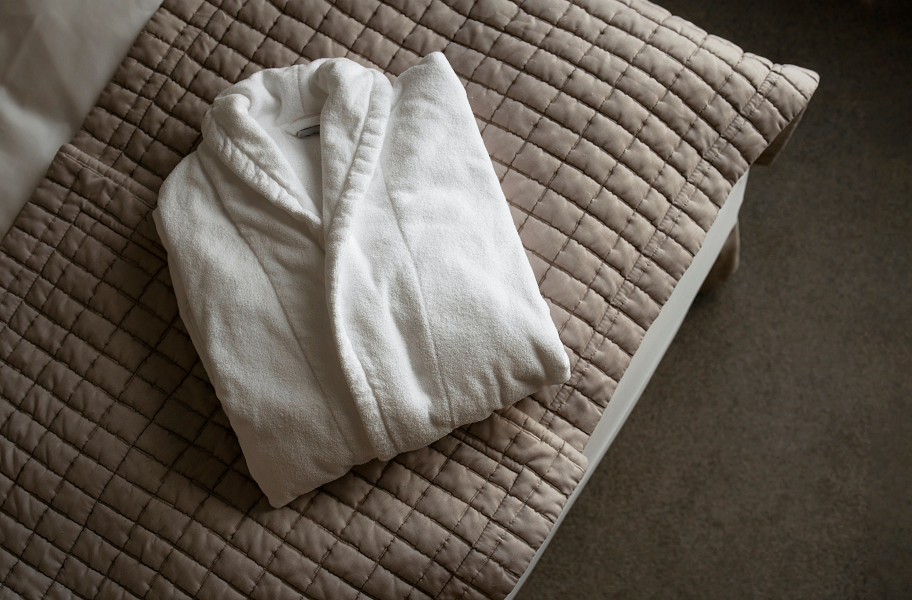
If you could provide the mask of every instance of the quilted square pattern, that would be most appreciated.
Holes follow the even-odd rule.
[[[817,84],[815,73],[752,56],[643,0],[345,0],[166,0],[136,41],[70,146],[63,148],[0,247],[0,588],[23,597],[224,598],[495,598],[507,596],[550,530],[587,466],[580,453],[645,332],[690,263],[734,182],[806,105]],[[241,451],[178,314],[165,254],[150,218],[162,180],[199,141],[201,119],[217,93],[254,72],[329,57],[345,57],[394,77],[432,51],[443,51],[463,82],[537,280],[572,362],[570,382],[541,391],[481,423],[466,426],[422,450],[357,467],[344,477],[275,511],[250,478]]]

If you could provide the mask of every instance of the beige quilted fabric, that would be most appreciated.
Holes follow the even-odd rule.
[[[0,597],[41,598],[501,598],[510,592],[581,477],[586,463],[580,452],[650,323],[689,264],[734,182],[805,107],[818,82],[812,72],[751,56],[646,2],[606,0],[448,0],[166,1],[139,38],[75,139],[62,150],[0,248]],[[271,510],[247,472],[238,447],[177,313],[165,257],[150,218],[156,190],[173,167],[198,142],[201,118],[217,92],[259,69],[342,55],[395,76],[433,50],[443,51],[464,82],[535,273],[569,353],[574,372],[569,384],[537,394],[479,424],[463,428],[425,449],[363,467],[280,510]]]

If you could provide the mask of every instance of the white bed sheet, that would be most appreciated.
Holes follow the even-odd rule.
[[[2,0],[0,4],[0,237],[5,234],[43,176],[60,146],[71,140],[145,24],[163,0]]]

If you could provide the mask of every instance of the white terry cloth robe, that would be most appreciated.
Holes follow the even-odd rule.
[[[242,448],[250,472],[275,508],[341,475],[357,464],[425,446],[461,425],[482,419],[547,385],[562,383],[569,377],[569,361],[533,275],[461,83],[442,54],[434,52],[392,83],[378,72],[341,58],[260,72],[220,93],[203,121],[203,143],[177,166],[161,188],[155,223],[166,248],[181,315]]]

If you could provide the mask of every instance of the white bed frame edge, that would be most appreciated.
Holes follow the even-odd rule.
[[[623,376],[583,452],[589,461],[588,469],[567,502],[549,534],[506,600],[514,600],[557,531],[560,525],[634,408],[683,321],[702,284],[720,253],[726,240],[737,222],[738,213],[743,202],[749,170],[736,183],[718,214],[694,260],[680,280],[654,322],[649,328]]]

